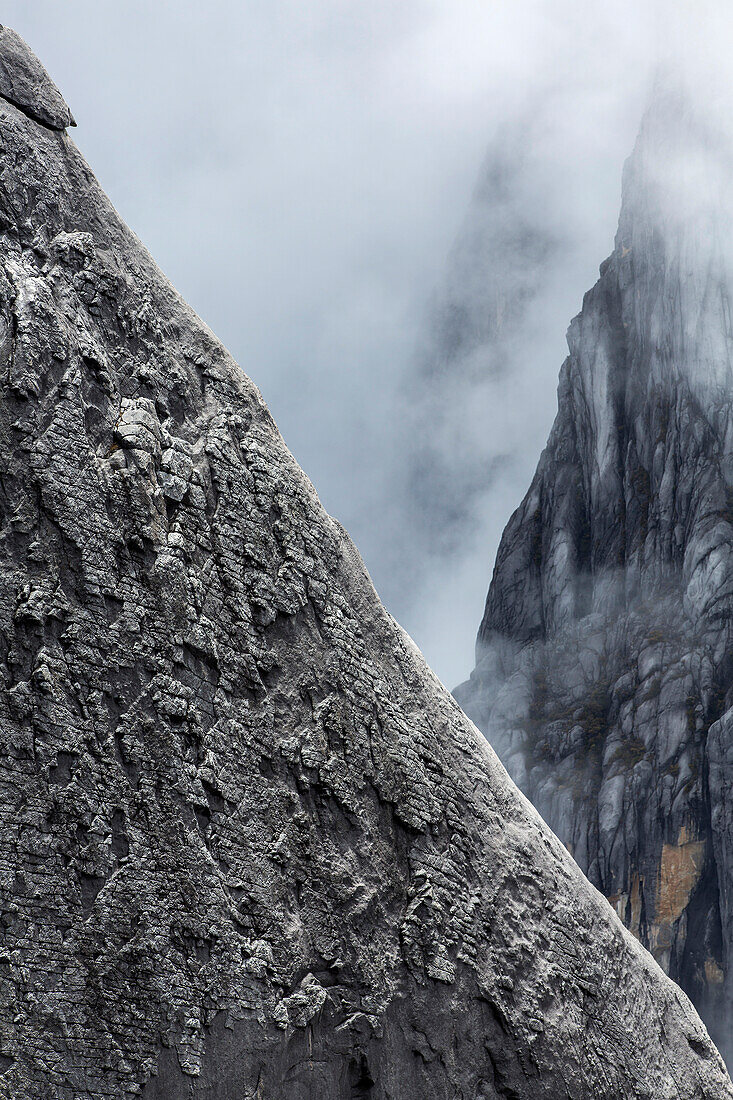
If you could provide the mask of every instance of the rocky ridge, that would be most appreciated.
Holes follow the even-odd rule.
[[[731,807],[733,700],[732,616],[733,612],[733,333],[730,304],[733,270],[731,144],[713,102],[704,112],[693,107],[685,91],[660,83],[624,174],[623,201],[615,248],[568,333],[569,355],[560,374],[557,418],[528,494],[512,517],[501,541],[478,640],[476,670],[455,694],[486,734],[514,778],[631,930],[693,998],[727,1057],[733,1056],[730,1008],[733,977],[733,814]]]
[[[3,31],[0,41],[0,448],[0,1097],[17,1100],[286,1098],[623,1097],[716,1100],[733,1094],[724,1066],[689,1002],[627,931],[509,779],[493,753],[378,601],[359,556],[286,449],[257,390],[168,283],[108,201],[59,122],[68,117],[36,60]]]

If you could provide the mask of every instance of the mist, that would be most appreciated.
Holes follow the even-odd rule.
[[[730,22],[719,3],[707,7],[716,32],[689,46],[700,16],[680,8],[674,27],[657,5],[625,2],[594,9],[577,1],[377,0],[368,6],[325,0],[303,5],[290,0],[199,5],[125,3],[124,9],[83,0],[10,2],[3,16],[37,51],[77,116],[75,139],[118,209],[171,279],[258,384],[291,450],[313,481],[326,508],[345,524],[361,551],[380,594],[449,687],[466,677],[501,530],[525,491],[555,413],[555,392],[568,324],[614,243],[624,160],[632,146],[653,73],[660,63],[690,63],[695,72]],[[450,321],[458,309],[471,339],[451,339]]]

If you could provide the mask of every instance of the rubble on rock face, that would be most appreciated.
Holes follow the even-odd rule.
[[[688,1000],[621,924],[511,782],[489,748],[380,604],[356,551],[288,453],[256,389],[179,297],[114,211],[66,133],[42,122],[60,108],[46,76],[34,80],[32,106],[0,100],[0,648],[0,730],[2,941],[0,960],[0,1097],[16,1100],[110,1098],[440,1098],[733,1098],[722,1062]],[[29,72],[28,57],[0,35],[6,87],[18,88],[14,64]]]
[[[631,930],[691,996],[727,1057],[733,1055],[730,1023],[733,854],[731,723],[733,588],[733,393],[730,294],[733,281],[730,197],[732,193],[729,143],[711,117],[702,118],[679,92],[659,87],[625,172],[622,210],[615,249],[569,330],[569,356],[560,375],[558,415],[531,487],[503,534],[479,636],[477,669],[455,694],[485,732],[512,775]]]

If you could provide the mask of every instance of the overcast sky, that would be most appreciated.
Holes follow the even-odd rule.
[[[612,245],[619,204],[622,162],[631,148],[658,48],[660,21],[654,3],[591,4],[574,0],[215,0],[201,3],[80,0],[5,0],[3,19],[27,39],[67,98],[79,125],[73,136],[115,204],[178,288],[222,339],[262,391],[290,447],[313,481],[327,509],[349,528],[383,597],[450,687],[468,674],[500,530],[524,493],[554,414],[556,378],[565,353],[564,332]],[[472,505],[476,512],[448,553],[434,554],[400,519],[410,509],[398,471],[413,452],[415,360],[443,286],[452,245],[462,230],[482,164],[527,117],[535,118],[526,172],[511,216],[529,203],[533,225],[548,225],[554,242],[550,268],[532,320],[532,332],[508,377],[470,401],[441,397],[457,437],[471,404],[471,430],[488,468],[494,450],[506,458],[505,473]],[[501,276],[503,256],[486,259]]]

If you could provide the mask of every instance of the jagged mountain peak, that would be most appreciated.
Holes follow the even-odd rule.
[[[722,108],[723,101],[701,101],[700,94],[681,79],[661,74],[657,79],[632,153],[624,168],[622,205],[615,247],[626,251],[633,247],[644,257],[670,260],[684,251],[684,261],[694,270],[707,263],[715,249],[725,249],[725,260],[729,265],[733,239],[730,230],[730,194],[733,181],[733,138],[728,120],[731,114]]]
[[[568,332],[569,355],[560,373],[557,417],[529,491],[504,532],[478,638],[476,670],[456,694],[487,734],[515,778],[623,918],[706,1014],[728,1056],[733,1049],[729,1031],[731,925],[727,738],[733,694],[731,638],[733,607],[733,405],[730,226],[733,222],[730,146],[720,135],[718,105],[700,107],[682,87],[659,82],[624,173],[622,208],[615,247]]]

